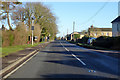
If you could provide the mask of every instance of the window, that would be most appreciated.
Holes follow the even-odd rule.
[[[104,33],[101,34],[104,35]]]
[[[118,30],[118,23],[117,25],[117,32]]]
[[[106,33],[106,36],[109,36],[109,33]]]
[[[120,32],[120,24],[117,24],[117,31]]]
[[[93,34],[96,36],[97,36],[97,33]]]

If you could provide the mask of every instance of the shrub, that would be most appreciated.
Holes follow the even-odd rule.
[[[89,36],[84,36],[82,39],[82,43],[87,44],[87,42],[89,38]]]
[[[120,36],[116,37],[114,37],[113,47],[111,48],[115,49],[120,50]]]
[[[3,47],[11,45],[10,44],[10,40],[9,35],[12,33],[9,31],[2,31],[2,45]]]
[[[0,29],[0,47],[2,47],[2,31]]]
[[[9,39],[10,41],[9,46],[12,46],[14,41],[14,36],[12,32],[9,34]]]
[[[82,43],[82,39],[77,39],[76,42],[78,43]]]
[[[93,42],[93,46],[104,47],[104,48],[108,48],[109,41],[107,41],[107,38],[109,38],[105,36],[101,36],[99,37]],[[110,46],[109,45],[109,47],[110,47]]]
[[[76,39],[80,38],[80,34],[74,34],[74,39]]]
[[[108,48],[115,49],[117,47],[118,49],[118,46],[120,50],[120,37],[113,37],[101,36],[102,37],[98,37],[93,43],[93,46],[103,47],[104,48]]]
[[[15,34],[14,41],[13,45],[22,45],[27,43],[28,39],[28,32],[25,25],[23,24],[25,23],[20,22],[17,26],[15,30],[14,31],[14,36]]]
[[[16,29],[13,31],[7,30],[9,31],[2,31],[2,46],[4,47],[9,46],[11,46],[14,45],[12,46],[17,45],[22,45],[27,43],[28,37],[28,31],[26,29],[25,25],[23,23],[19,23],[19,25],[17,25]]]
[[[40,37],[42,29],[41,28],[39,24],[34,24],[34,36],[37,36],[37,42],[40,42]]]

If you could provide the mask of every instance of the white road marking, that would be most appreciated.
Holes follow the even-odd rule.
[[[73,56],[84,65],[86,65],[82,60],[78,58],[73,54],[71,55]]]
[[[69,51],[66,47],[65,49],[69,52]]]
[[[25,64],[30,60],[36,55],[38,54],[38,52],[36,53],[32,56],[19,66],[9,73],[2,78],[5,79],[7,78],[15,72]]]
[[[75,55],[72,53],[72,57],[73,56],[80,62],[84,65],[86,65],[84,62]],[[66,48],[65,47],[61,42],[60,43],[63,47],[63,49],[64,47],[66,51],[67,49],[68,53],[70,51]]]

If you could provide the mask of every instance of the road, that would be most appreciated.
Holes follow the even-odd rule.
[[[25,64],[11,75],[8,78],[8,80],[12,78],[34,78],[32,79],[39,78],[70,78],[77,78],[82,80],[86,79],[91,80],[95,79],[98,80],[98,79],[105,80],[110,80],[110,78],[114,79],[118,79],[118,60],[115,58],[108,56],[105,55],[88,49],[77,46],[77,45],[66,42],[66,41],[59,40],[57,41],[51,42],[46,48],[41,51]]]

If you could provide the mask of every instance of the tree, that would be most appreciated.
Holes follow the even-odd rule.
[[[74,34],[74,39],[76,39],[80,38],[80,34]]]
[[[17,5],[22,3],[20,2],[2,2],[1,6],[0,4],[1,8],[1,13],[0,14],[2,17],[2,19],[6,19],[7,17],[8,27],[9,25],[9,30],[13,30],[10,23],[10,14],[14,9],[16,6]]]
[[[33,17],[31,16],[34,16],[34,24],[33,22],[34,28],[34,36],[37,36],[38,38],[37,42],[40,41],[41,35],[44,33],[43,37],[46,37],[51,36],[49,37],[54,38],[56,35],[58,31],[58,29],[56,23],[56,18],[49,8],[40,3],[27,3],[19,5],[17,5],[18,3],[15,4],[14,2],[8,2],[3,4],[2,5],[2,12],[0,12],[0,13],[2,17],[2,19],[8,19],[8,22],[10,30],[8,31],[4,31],[3,36],[4,34],[3,42],[4,46],[8,46],[9,44],[12,45],[22,45],[26,43],[27,41],[28,36],[31,35],[32,31],[31,29],[32,23],[32,19]],[[16,24],[16,28],[15,26],[14,31],[10,31],[13,30],[10,24],[11,22],[10,23],[10,18],[11,18],[13,22],[14,20],[14,24]],[[10,35],[10,40],[9,38]]]
[[[50,9],[43,5],[44,4],[38,3],[27,3],[26,7],[28,11],[26,12],[30,14],[27,14],[27,17],[29,19],[25,19],[29,21],[27,21],[30,25],[31,20],[30,22],[30,16],[28,16],[28,15],[32,15],[32,13],[35,17],[34,24],[38,24],[41,26],[39,26],[41,30],[39,31],[43,31],[40,33],[44,34],[44,38],[45,37],[49,35],[51,35],[51,37],[54,37],[57,33],[58,29],[57,31],[56,19],[54,15],[52,14],[54,13],[51,13]]]
[[[17,24],[19,23],[17,22],[24,22],[25,20],[25,8],[21,6],[23,6],[24,5],[16,7],[15,11],[12,13],[12,20],[14,20],[14,23]]]

